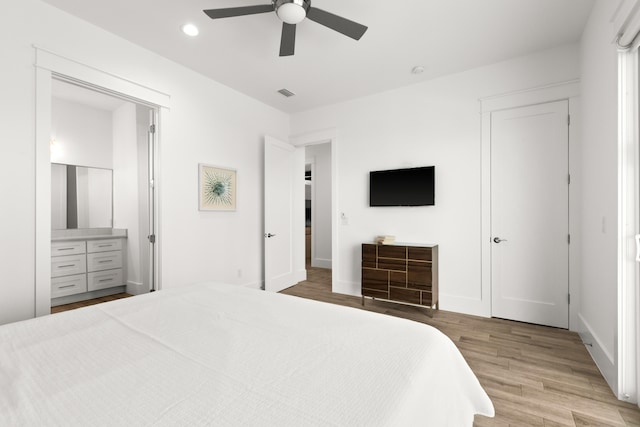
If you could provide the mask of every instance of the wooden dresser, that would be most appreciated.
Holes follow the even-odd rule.
[[[419,305],[437,309],[438,305],[438,245],[405,244],[401,243],[390,245],[372,244],[364,243],[362,247],[362,275],[361,288],[363,305],[365,297]]]

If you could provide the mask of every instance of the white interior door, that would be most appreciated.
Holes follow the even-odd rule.
[[[491,115],[491,181],[492,275],[492,316],[564,328],[568,328],[569,250],[568,217],[569,184],[568,165],[568,101],[549,103],[500,111]]]
[[[265,290],[277,292],[295,284],[295,277],[293,249],[294,178],[299,181],[301,177],[294,177],[296,147],[266,135],[265,142],[264,168],[265,172],[264,181],[265,186],[264,199],[264,234]]]
[[[147,234],[148,245],[143,246],[142,255],[142,264],[147,267],[143,269],[143,279],[143,283],[149,285],[143,290],[153,292],[158,289],[157,282],[156,242],[157,238],[156,227],[156,196],[157,188],[155,167],[156,165],[156,154],[157,110],[149,109],[149,129],[147,133],[147,180],[145,181],[145,190],[147,190],[147,211],[148,215],[147,222],[148,236]]]

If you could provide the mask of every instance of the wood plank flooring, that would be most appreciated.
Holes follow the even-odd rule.
[[[51,307],[51,314],[62,312],[101,303],[129,297],[134,296],[126,293],[119,293],[117,294],[111,295],[93,299],[58,306],[54,307]]]
[[[617,400],[608,386],[576,333],[564,330],[499,319],[489,319],[442,311],[435,312],[432,318],[427,315],[427,309],[369,300],[362,307],[361,298],[331,293],[331,270],[309,268],[308,280],[285,290],[281,293],[402,317],[431,325],[448,335],[458,347],[492,400],[496,411],[495,418],[476,416],[474,426],[575,426],[640,426],[640,410],[637,406]]]

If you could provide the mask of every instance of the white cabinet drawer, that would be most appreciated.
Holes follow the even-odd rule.
[[[68,255],[84,254],[86,251],[86,246],[85,241],[72,241],[68,242],[52,242],[51,247],[51,255],[52,257]]]
[[[122,269],[117,269],[113,270],[107,270],[98,272],[94,272],[88,273],[88,284],[87,288],[89,292],[90,291],[98,290],[123,285],[123,280]]]
[[[91,240],[87,241],[87,252],[89,253],[110,251],[121,250],[122,248],[122,239],[103,239],[101,240]]]
[[[51,279],[51,298],[56,298],[81,293],[87,292],[87,283],[85,274],[78,274],[80,275],[66,276]]]
[[[58,277],[71,275],[75,275],[86,272],[86,254],[81,254],[79,255],[70,255],[54,257],[51,258],[51,277]]]
[[[87,254],[87,271],[91,272],[111,269],[122,268],[122,251],[112,251],[110,252],[105,252],[91,253]]]

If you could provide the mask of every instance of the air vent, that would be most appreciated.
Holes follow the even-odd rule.
[[[291,97],[295,95],[294,93],[288,90],[283,88],[284,89],[277,90],[279,91],[277,92],[286,97]]]

